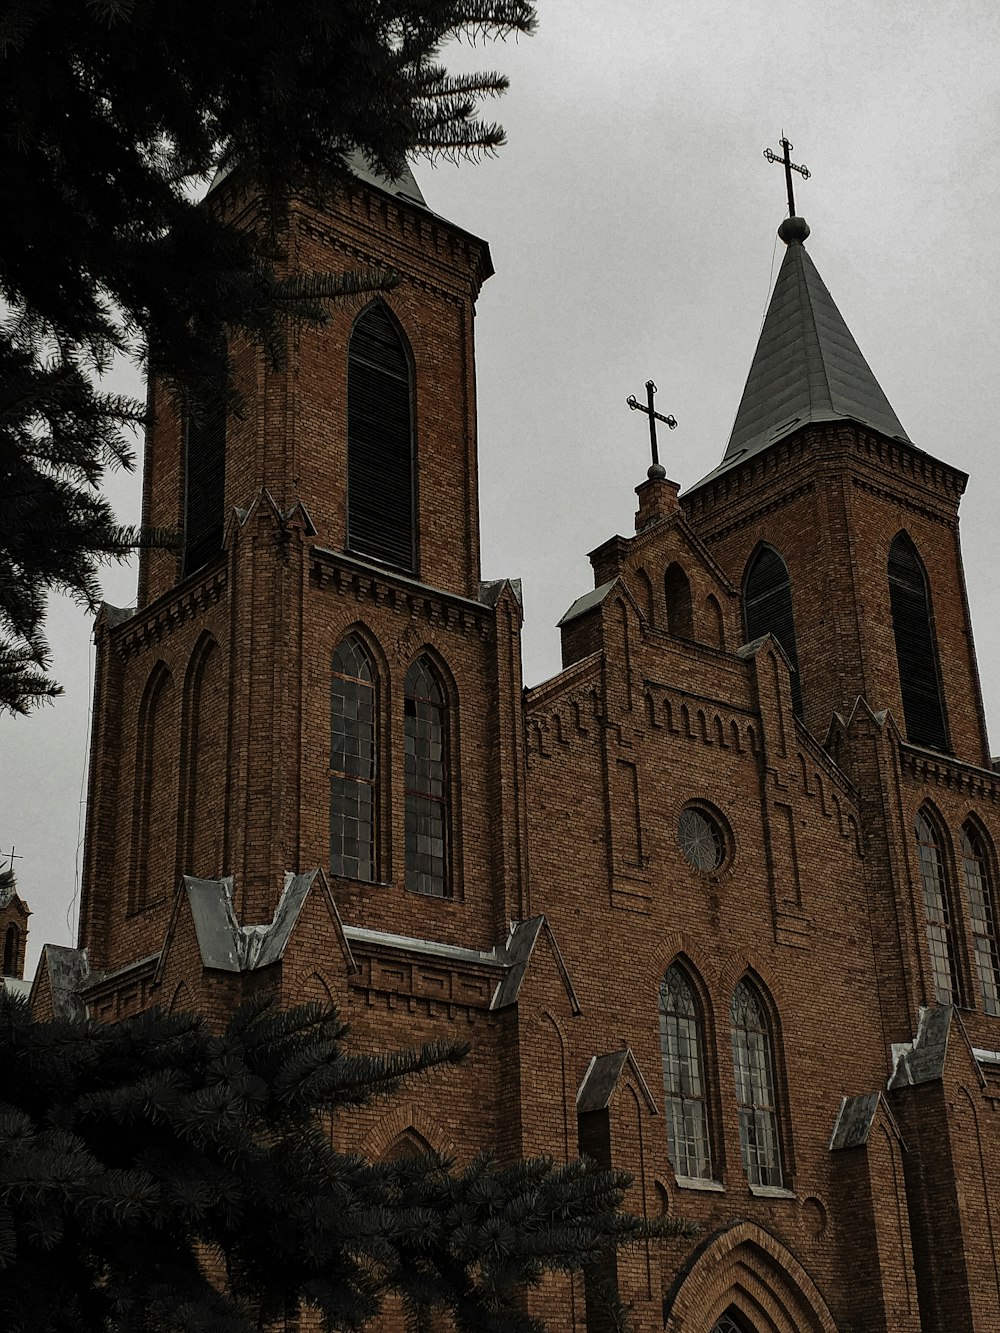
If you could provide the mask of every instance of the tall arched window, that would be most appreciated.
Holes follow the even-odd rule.
[[[890,547],[888,566],[890,602],[906,735],[911,742],[939,750],[948,748],[925,571],[913,543],[905,533],[899,533]]]
[[[360,639],[352,633],[342,641],[333,655],[331,684],[330,817],[330,865],[333,874],[370,882],[376,878],[376,808],[377,756],[375,673],[369,653]]]
[[[746,642],[752,642],[767,633],[772,634],[781,646],[792,665],[791,686],[793,708],[796,714],[801,715],[802,703],[789,572],[783,559],[773,547],[762,544],[752,557],[745,574],[743,588],[743,605]]]
[[[211,377],[213,387],[206,389],[203,399],[189,408],[184,423],[185,447],[184,544],[183,571],[184,577],[199,568],[221,551],[225,524],[225,477],[228,379],[226,364],[226,353],[224,345]]]
[[[405,772],[405,867],[407,888],[430,896],[445,897],[449,894],[448,747],[446,698],[436,671],[429,659],[422,657],[413,663],[406,676],[404,707]]]
[[[669,633],[678,637],[693,638],[693,613],[690,583],[683,568],[675,561],[667,568],[664,578],[664,587],[667,617],[667,625]]]
[[[386,307],[377,301],[361,314],[350,337],[348,360],[347,544],[350,550],[407,571],[415,569],[414,534],[414,486],[411,373],[409,355],[400,334]]]
[[[700,1007],[691,984],[681,969],[674,964],[667,971],[660,986],[659,999],[660,1038],[665,1094],[667,1132],[671,1159],[677,1175],[700,1179],[712,1179],[712,1168],[708,1121],[707,1092],[704,1075],[704,1043]]]
[[[962,861],[971,919],[976,967],[985,1011],[992,1015],[1000,1015],[1000,957],[998,953],[995,907],[992,880],[984,839],[972,823],[966,823],[961,832]]]
[[[926,932],[931,963],[935,1000],[940,1004],[951,1004],[960,1001],[955,961],[952,917],[940,838],[933,823],[923,810],[917,814],[915,827],[926,922]]]
[[[731,1004],[730,1018],[736,1092],[739,1111],[741,1151],[745,1170],[751,1185],[779,1186],[783,1184],[777,1113],[772,1035],[765,1008],[752,983],[745,979],[736,987]]]
[[[20,941],[18,927],[13,923],[8,926],[5,934],[3,956],[3,968],[2,975],[7,976],[15,976],[18,972],[19,946]]]

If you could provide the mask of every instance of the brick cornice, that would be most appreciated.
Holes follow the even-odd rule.
[[[183,624],[201,614],[221,599],[228,585],[228,564],[220,558],[198,578],[186,581],[182,586],[173,588],[120,625],[109,630],[110,641],[119,657],[124,660],[141,652],[151,645],[170,635]]]
[[[902,772],[911,779],[927,786],[943,787],[969,797],[996,803],[1000,794],[1000,777],[991,770],[962,762],[946,755],[930,752],[901,741],[898,746],[899,760]]]
[[[463,634],[476,633],[483,641],[489,641],[495,632],[495,611],[493,607],[374,567],[344,554],[314,545],[310,550],[313,578],[319,587],[330,587],[340,595],[353,595],[358,602],[365,602]]]

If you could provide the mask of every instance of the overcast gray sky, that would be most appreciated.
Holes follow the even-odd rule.
[[[539,0],[539,33],[515,44],[459,50],[459,63],[504,68],[512,89],[495,107],[510,141],[495,159],[459,167],[414,165],[429,207],[490,240],[497,275],[483,289],[477,322],[483,575],[522,577],[525,595],[525,682],[536,683],[560,666],[556,621],[573,599],[593,585],[585,553],[612,534],[633,531],[634,492],[647,467],[648,432],[624,401],[652,376],[659,386],[658,406],[681,423],[660,445],[669,475],[688,487],[720,461],[744,384],[777,261],[775,231],[784,211],[783,173],[761,156],[785,131],[813,178],[797,185],[798,210],[811,222],[810,253],[912,441],[972,474],[961,512],[966,570],[993,747],[1000,750],[1000,595],[997,585],[1000,467],[996,439],[1000,418],[997,236],[1000,229],[997,161],[1000,10],[995,1],[809,0],[793,8],[735,1]],[[49,615],[55,672],[67,689],[62,701],[25,719],[0,718],[0,849],[17,848],[19,888],[33,910],[30,967],[44,941],[71,943],[93,658],[88,617],[63,603]],[[139,518],[139,479],[117,477],[110,486],[124,521]],[[135,600],[134,570],[109,570],[105,596],[120,606]]]

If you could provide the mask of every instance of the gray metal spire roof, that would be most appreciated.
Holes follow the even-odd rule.
[[[787,218],[778,232],[787,245],[722,466],[759,452],[805,424],[849,419],[864,424],[887,436],[910,441],[849,330],[803,244],[810,230],[801,218]]]

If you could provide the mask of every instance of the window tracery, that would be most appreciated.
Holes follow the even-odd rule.
[[[1000,1015],[1000,957],[998,949],[995,906],[991,873],[983,838],[970,822],[962,827],[961,838],[962,862],[971,920],[975,961],[981,995],[985,1012],[991,1015]]]
[[[370,882],[376,878],[376,793],[378,762],[376,716],[376,678],[371,658],[359,636],[351,634],[342,641],[333,655],[331,686],[330,809],[330,861],[332,874]]]
[[[926,923],[926,933],[931,964],[935,1001],[940,1004],[958,1003],[960,999],[955,961],[952,916],[940,838],[937,829],[924,810],[917,814],[915,829]]]
[[[660,1040],[664,1082],[667,1132],[671,1160],[677,1175],[698,1179],[712,1179],[712,1166],[706,1084],[704,1074],[704,1036],[700,1008],[692,986],[680,967],[673,965],[667,971],[661,983],[659,997]]]
[[[731,1034],[743,1164],[751,1185],[780,1187],[783,1183],[775,1088],[774,1057],[771,1030],[763,1004],[749,980],[742,980],[736,988],[730,1007]]]
[[[449,895],[448,747],[446,698],[433,664],[424,656],[414,662],[407,673],[404,690],[405,790],[405,875],[407,888],[429,896],[444,897]]]

